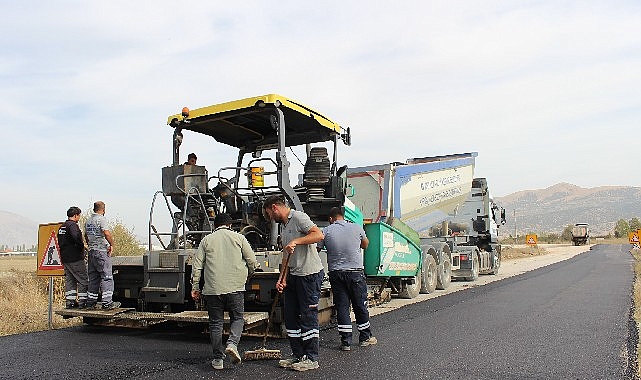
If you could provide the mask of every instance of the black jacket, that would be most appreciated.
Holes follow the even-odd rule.
[[[61,259],[63,263],[72,263],[80,260],[84,260],[84,243],[82,238],[82,234],[77,222],[70,220],[66,220],[58,231],[58,241],[61,253]]]

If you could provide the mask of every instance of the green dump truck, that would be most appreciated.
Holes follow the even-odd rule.
[[[448,287],[453,277],[473,281],[482,273],[498,273],[501,260],[501,248],[498,242],[498,227],[505,223],[505,211],[496,205],[491,198],[485,178],[473,178],[476,152],[451,155],[410,159],[405,162],[348,169],[348,197],[362,211],[367,235],[372,242],[364,254],[365,271],[372,289],[380,291],[387,288],[402,298],[414,298],[420,293],[427,293]]]

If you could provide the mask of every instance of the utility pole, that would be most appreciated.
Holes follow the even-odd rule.
[[[517,242],[517,224],[516,213],[516,209],[513,210],[514,228],[514,243],[516,246]]]

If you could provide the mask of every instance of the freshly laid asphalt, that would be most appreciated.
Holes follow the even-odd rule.
[[[268,379],[302,378],[311,379],[622,379],[631,378],[635,368],[636,326],[631,320],[633,272],[629,246],[613,245],[596,245],[591,250],[567,260],[503,280],[445,295],[373,317],[371,326],[380,344],[363,348],[354,346],[350,352],[338,351],[339,338],[335,329],[322,330],[320,369],[307,372],[299,372],[278,368],[276,361],[247,361],[236,367],[226,362],[226,370],[216,372],[210,367],[211,355],[207,335],[187,330],[138,330],[86,326],[10,336],[0,338],[0,379],[198,379],[221,378]],[[267,347],[289,353],[288,341],[269,339]],[[261,344],[260,339],[242,338],[240,350],[249,350]]]

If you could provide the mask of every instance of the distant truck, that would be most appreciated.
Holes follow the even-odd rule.
[[[572,229],[572,241],[575,246],[583,245],[586,244],[590,244],[589,227],[588,223],[576,223]]]

